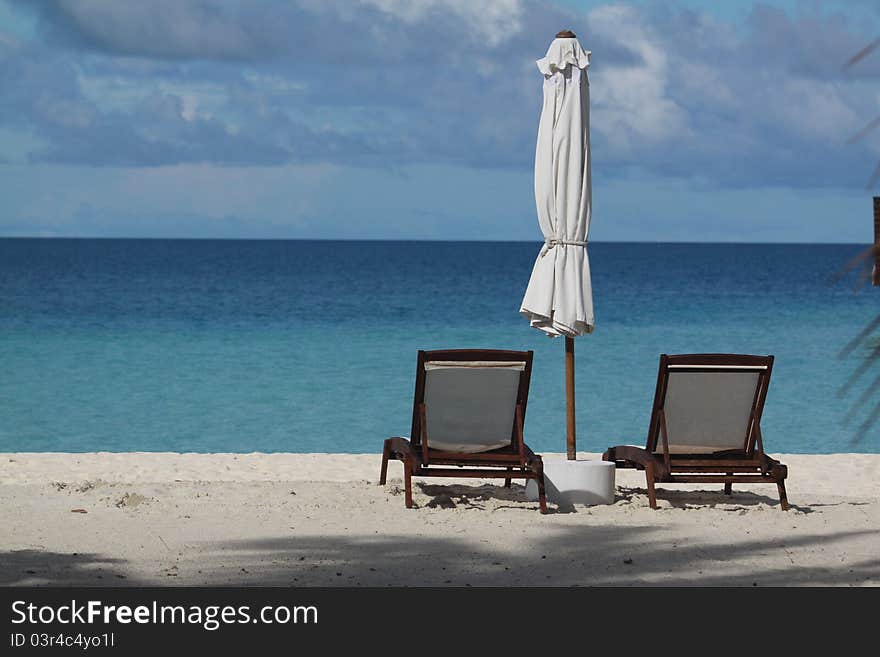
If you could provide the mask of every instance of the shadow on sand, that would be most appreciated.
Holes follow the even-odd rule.
[[[485,543],[478,546],[450,535],[444,539],[385,535],[313,538],[282,537],[251,541],[230,541],[221,546],[226,552],[233,550],[256,557],[250,566],[248,584],[382,586],[391,583],[414,586],[456,585],[460,586],[573,585],[599,586],[661,583],[665,585],[738,586],[839,585],[880,582],[880,557],[844,565],[827,563],[820,567],[795,565],[790,550],[813,546],[819,547],[849,538],[871,536],[880,541],[879,530],[854,531],[835,535],[800,535],[778,540],[742,540],[721,544],[694,543],[683,537],[675,543],[655,535],[652,528],[636,526],[591,526],[556,528],[528,544],[526,551],[513,552],[505,545]],[[776,552],[778,567],[743,567],[727,572],[713,572],[713,563],[730,562]]]
[[[522,523],[523,533],[506,531],[500,541],[476,540],[466,534],[471,523],[449,526],[449,533],[439,538],[414,535],[424,525],[436,522],[436,514],[399,510],[415,521],[412,535],[398,528],[393,535],[377,526],[372,533],[318,536],[283,536],[202,543],[199,552],[184,557],[180,568],[199,569],[200,577],[139,580],[128,572],[128,563],[96,554],[62,554],[32,549],[0,553],[0,584],[25,586],[42,584],[106,586],[194,584],[288,586],[444,586],[571,586],[647,585],[758,586],[880,584],[880,556],[841,559],[849,548],[847,542],[866,538],[880,543],[880,529],[830,533],[781,531],[771,538],[749,538],[749,529],[740,522],[743,534],[730,541],[706,540],[677,531],[668,514],[693,506],[716,506],[719,515],[706,519],[712,524],[723,523],[728,513],[779,514],[779,521],[797,523],[798,513],[784,514],[777,510],[778,499],[739,490],[730,497],[714,491],[683,491],[660,489],[659,497],[673,507],[645,514],[643,489],[619,487],[618,500],[634,517],[602,523],[601,518],[575,526],[564,518],[535,533],[533,525],[541,522],[536,503],[525,502],[523,486],[421,485],[421,491],[431,499],[425,506],[470,508],[487,523],[515,528]],[[507,502],[522,513],[494,515],[499,504],[486,505],[489,500]],[[814,553],[810,564],[799,563],[805,547]],[[597,513],[579,506],[577,513]],[[761,504],[772,508],[750,511]],[[828,553],[819,561],[815,553]]]
[[[126,572],[127,561],[90,553],[61,553],[30,549],[0,552],[0,586],[62,585],[67,586],[137,586],[145,584],[133,578]]]

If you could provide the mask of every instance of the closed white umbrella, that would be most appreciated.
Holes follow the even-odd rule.
[[[594,324],[591,282],[587,246],[591,215],[591,176],[589,122],[589,84],[587,74],[590,52],[583,49],[571,31],[562,31],[552,42],[545,57],[535,62],[543,76],[543,103],[538,132],[535,163],[535,195],[538,220],[545,242],[536,260],[520,309],[534,327],[553,337],[565,336],[567,413],[567,450],[569,459],[575,459],[574,382],[574,337],[592,332]]]

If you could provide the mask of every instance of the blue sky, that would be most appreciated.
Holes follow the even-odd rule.
[[[154,0],[146,4],[108,0],[0,0],[0,236],[89,236],[538,240],[531,174],[542,81],[534,65],[558,29],[571,27],[593,53],[591,72],[594,205],[593,240],[692,241],[869,242],[872,236],[869,179],[880,158],[880,130],[851,145],[846,141],[880,113],[880,50],[845,71],[842,63],[880,35],[880,3],[865,0],[748,2],[598,2],[511,0],[267,0],[247,3],[228,0]]]

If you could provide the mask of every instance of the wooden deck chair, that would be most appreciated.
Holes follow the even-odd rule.
[[[650,507],[657,509],[655,482],[684,483],[724,483],[724,492],[730,495],[733,483],[777,483],[782,511],[789,508],[784,482],[788,468],[764,453],[760,423],[774,360],[773,356],[761,356],[726,354],[697,354],[693,355],[662,355],[646,447],[624,446],[611,447],[603,455],[603,460],[615,462],[618,468],[635,468],[645,471]]]
[[[411,434],[411,438],[395,437],[385,439],[381,466],[380,485],[385,485],[389,458],[403,461],[406,508],[413,507],[411,480],[413,476],[504,478],[508,488],[512,478],[535,479],[538,487],[540,511],[547,512],[542,459],[524,443],[523,431],[534,352],[491,350],[440,350],[418,352]]]

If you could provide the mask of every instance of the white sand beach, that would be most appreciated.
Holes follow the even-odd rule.
[[[618,471],[616,503],[538,514],[536,503],[527,501],[521,484],[509,490],[479,481],[423,479],[413,486],[417,509],[404,509],[400,463],[390,464],[388,486],[377,486],[380,455],[313,454],[9,453],[0,457],[0,585],[346,585],[350,586],[669,585],[880,585],[880,454],[775,455],[789,466],[790,512],[779,511],[775,485],[740,485],[729,498],[721,493],[722,485],[659,487],[660,510],[648,509],[642,472]]]

